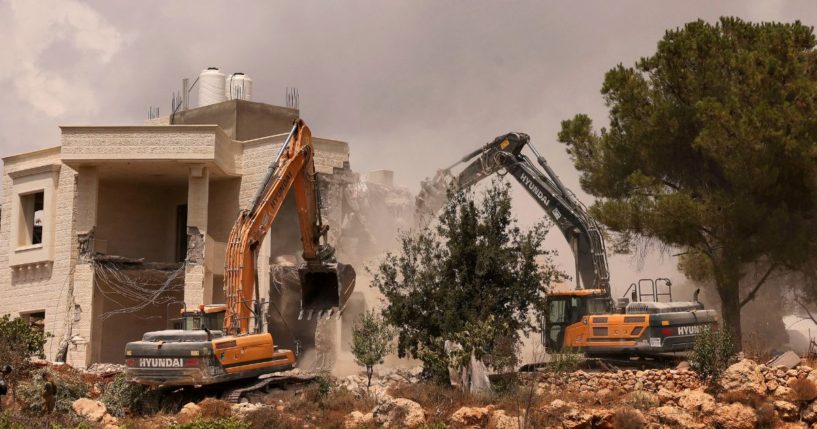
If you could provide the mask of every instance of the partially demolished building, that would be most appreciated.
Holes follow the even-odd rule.
[[[299,110],[240,99],[233,99],[175,113],[172,118],[161,118],[138,126],[63,126],[60,146],[4,158],[0,239],[0,313],[24,318],[41,325],[53,335],[46,346],[47,357],[82,367],[95,362],[122,362],[125,343],[139,338],[146,331],[169,328],[184,306],[224,302],[222,287],[225,243],[240,208],[248,206]],[[330,238],[343,255],[345,248],[354,250],[375,239],[363,224],[367,212],[392,212],[388,228],[410,225],[411,219],[403,219],[412,200],[407,191],[391,190],[392,201],[380,197],[367,202],[368,189],[391,189],[391,183],[368,183],[349,168],[349,145],[343,141],[315,138],[315,161],[321,183],[324,220],[330,225]],[[293,202],[290,196],[259,255],[261,291],[269,291],[270,261],[300,256],[300,244]]]

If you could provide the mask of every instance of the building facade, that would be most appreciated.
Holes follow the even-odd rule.
[[[249,205],[299,111],[293,109],[242,100],[232,100],[189,110],[136,126],[63,126],[60,146],[4,158],[0,236],[0,312],[42,324],[52,336],[46,346],[47,357],[83,367],[95,362],[121,362],[125,343],[140,338],[145,331],[168,328],[183,307],[223,302],[223,274],[225,241],[240,209]],[[338,242],[352,205],[348,200],[360,186],[358,176],[349,169],[349,145],[343,141],[314,138],[316,167],[321,181],[323,212],[333,241]],[[291,195],[263,246],[259,261],[261,291],[269,291],[269,264],[281,255],[300,255],[297,222]]]

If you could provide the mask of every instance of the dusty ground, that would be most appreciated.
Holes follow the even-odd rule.
[[[83,382],[82,399],[62,397],[52,413],[34,412],[37,395],[24,392],[6,401],[7,411],[0,421],[0,428],[102,427],[153,428],[374,428],[378,427],[439,428],[641,428],[817,428],[817,371],[808,366],[771,368],[743,359],[728,369],[718,384],[704,384],[693,371],[686,369],[602,372],[575,372],[520,374],[516,380],[505,380],[503,389],[483,395],[470,395],[448,386],[439,386],[422,380],[419,368],[395,371],[381,370],[369,389],[361,376],[354,375],[341,378],[324,377],[309,385],[252,395],[249,403],[235,405],[214,399],[188,403],[158,402],[148,406],[150,394],[142,393],[133,398],[132,408],[117,408],[119,397],[110,392],[123,388],[114,371],[83,373],[64,367],[48,367],[49,372]]]

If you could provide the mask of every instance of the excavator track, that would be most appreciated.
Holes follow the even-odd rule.
[[[241,403],[242,399],[246,399],[247,395],[254,392],[263,391],[272,387],[286,389],[295,386],[308,384],[314,381],[317,377],[313,375],[276,375],[272,374],[263,378],[254,379],[240,385],[234,385],[222,392],[221,399],[233,403]]]

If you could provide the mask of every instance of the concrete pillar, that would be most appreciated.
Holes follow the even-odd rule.
[[[212,267],[208,264],[208,260],[212,263],[212,258],[207,256],[208,240],[212,245],[212,238],[208,237],[207,231],[208,226],[209,190],[209,171],[203,164],[190,167],[188,183],[188,217],[187,221],[188,241],[187,264],[185,278],[184,299],[187,307],[196,307],[200,304],[210,304],[213,300],[213,278]]]
[[[72,329],[73,345],[69,346],[68,363],[76,367],[85,367],[93,362],[94,355],[99,353],[102,341],[101,298],[100,293],[95,293],[93,268],[88,260],[81,255],[75,267],[73,275],[74,289],[74,303],[78,306],[77,313],[78,317],[74,318]],[[88,234],[93,230],[97,223],[99,179],[98,170],[94,167],[82,167],[78,169],[76,194],[77,198],[75,229],[77,234],[84,236]],[[89,248],[93,250],[93,242],[89,242]]]

